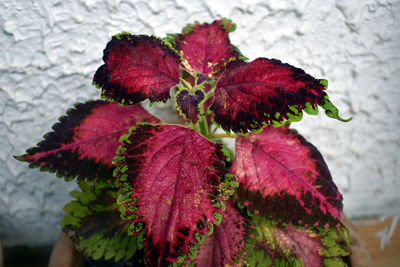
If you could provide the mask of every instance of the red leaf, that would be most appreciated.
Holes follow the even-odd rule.
[[[58,175],[70,178],[77,176],[82,179],[95,179],[100,178],[111,179],[113,168],[112,160],[120,143],[119,140],[120,136],[128,131],[129,127],[133,126],[138,122],[144,122],[159,123],[160,120],[151,115],[140,106],[122,107],[115,103],[99,100],[76,105],[75,109],[68,110],[67,116],[60,117],[60,122],[53,126],[54,131],[49,133],[44,136],[44,140],[37,144],[37,146],[27,150],[27,154],[22,156],[16,157],[20,160],[27,161],[33,167],[41,167],[41,170],[57,171]]]
[[[266,225],[261,225],[265,239],[257,243],[258,249],[263,249],[271,258],[273,262],[277,259],[283,260],[291,257],[300,261],[304,265],[298,264],[292,266],[323,267],[323,257],[319,254],[319,250],[323,250],[324,247],[318,235],[309,230],[296,228],[290,225],[283,227],[278,227],[269,223]]]
[[[122,103],[135,104],[140,102],[148,98],[152,101],[165,101],[170,98],[169,92],[171,88],[178,83],[180,75],[180,68],[179,70],[180,58],[169,47],[160,40],[156,38],[142,35],[135,36],[127,33],[123,33],[113,37],[104,51],[103,59],[105,63],[97,71],[94,76],[93,83],[102,88],[102,95],[111,100],[115,100]]]
[[[188,259],[185,263],[193,263],[196,267],[240,266],[235,264],[240,261],[243,256],[244,252],[245,239],[247,238],[249,230],[249,226],[247,221],[234,206],[233,201],[227,201],[221,224],[214,227],[214,233],[210,236],[206,236],[205,241],[193,259]]]
[[[236,157],[231,170],[237,177],[240,183],[238,194],[240,201],[254,213],[264,215],[279,222],[307,225],[314,225],[325,226],[328,222],[331,226],[336,226],[341,215],[342,205],[342,196],[333,182],[328,169],[321,155],[315,147],[294,131],[284,127],[275,128],[270,126],[266,128],[259,134],[250,134],[246,137],[239,136],[236,141]]]
[[[202,24],[190,25],[183,30],[183,34],[178,35],[176,39],[177,49],[183,52],[184,65],[190,72],[200,72],[206,75],[218,77],[225,68],[225,66],[229,61],[238,59],[241,55],[239,53],[231,43],[228,36],[229,32],[234,30],[235,26],[233,23],[225,19],[223,20],[217,20],[210,24]]]
[[[144,242],[147,262],[153,266],[165,266],[172,263],[181,255],[189,253],[189,248],[200,242],[202,236],[216,220],[214,216],[218,217],[221,210],[220,206],[225,194],[231,194],[236,181],[231,181],[232,176],[228,175],[224,163],[225,158],[221,151],[221,146],[211,142],[192,129],[177,125],[143,125],[132,133],[127,139],[120,155],[116,157],[116,161],[122,161],[118,168],[120,180],[124,181],[121,198],[128,219],[132,220],[132,227],[135,232],[145,231],[146,238]]]
[[[311,231],[308,231],[304,229],[296,228],[290,225],[283,228],[274,227],[270,230],[272,230],[272,234],[274,241],[280,244],[277,254],[284,254],[284,251],[290,251],[293,256],[300,259],[305,266],[315,267],[322,266],[322,262],[321,257],[318,252],[319,249],[323,249],[322,243],[317,235]]]
[[[305,107],[307,102],[312,106],[319,105],[326,102],[324,98],[326,94],[320,80],[315,79],[303,71],[288,64],[284,64],[277,60],[263,58],[259,58],[249,63],[234,62],[228,66],[227,70],[222,74],[217,83],[214,95],[215,99],[211,109],[214,113],[214,119],[224,130],[232,130],[235,132],[245,132],[259,129],[274,121],[281,121],[288,118],[289,114],[298,115]]]

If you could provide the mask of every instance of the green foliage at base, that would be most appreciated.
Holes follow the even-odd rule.
[[[247,253],[245,257],[248,266],[273,266],[304,267],[311,266],[315,267],[322,266],[328,267],[332,266],[347,266],[341,257],[349,255],[349,238],[347,230],[344,226],[336,228],[327,228],[311,227],[307,228],[290,225],[280,225],[264,218],[253,215],[252,221],[254,228],[253,236],[247,240]]]
[[[138,248],[137,240],[135,236],[129,236],[125,233],[121,233],[115,232],[111,237],[109,237],[106,229],[93,235],[86,239],[81,238],[79,241],[78,246],[84,253],[88,255],[92,258],[96,260],[100,259],[104,257],[105,260],[109,260],[120,261],[122,258],[129,259],[134,255]]]
[[[127,226],[124,221],[120,219],[120,215],[116,201],[118,187],[100,185],[93,182],[79,182],[80,190],[73,191],[69,194],[76,199],[65,205],[64,209],[67,213],[64,217],[61,222],[63,229],[70,237],[72,241],[76,243],[78,249],[88,256],[95,260],[101,259],[119,261],[122,259],[130,259],[142,246],[138,244],[137,236],[132,235],[128,235]]]

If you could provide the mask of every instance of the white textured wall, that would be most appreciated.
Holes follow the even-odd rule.
[[[21,244],[47,244],[54,241],[59,231],[58,222],[62,215],[61,209],[68,200],[68,191],[75,186],[49,174],[29,169],[27,165],[16,161],[10,156],[24,153],[25,149],[37,143],[61,114],[75,102],[96,98],[100,92],[91,85],[92,75],[101,63],[102,51],[111,36],[123,30],[136,34],[143,33],[163,36],[169,32],[177,32],[186,24],[195,20],[208,21],[225,16],[237,23],[237,31],[231,35],[231,40],[251,59],[261,56],[278,58],[293,65],[303,68],[312,75],[329,79],[329,93],[333,102],[339,107],[344,117],[352,116],[354,120],[346,124],[321,116],[308,116],[303,122],[294,124],[324,155],[334,178],[344,195],[345,211],[351,216],[400,214],[400,164],[399,160],[400,142],[400,99],[398,95],[400,80],[400,0],[352,0],[256,1],[234,0],[228,1],[206,0],[190,2],[183,0],[148,0],[144,1],[102,0],[41,1],[37,0],[0,0],[0,237],[6,246]]]

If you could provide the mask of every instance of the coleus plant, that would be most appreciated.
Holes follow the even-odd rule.
[[[342,198],[319,151],[288,125],[292,122],[301,120],[303,113],[316,115],[320,106],[329,117],[344,121],[326,94],[327,80],[314,78],[300,69],[275,59],[259,58],[249,62],[229,40],[228,35],[236,26],[227,18],[210,23],[187,25],[180,34],[169,34],[164,38],[122,32],[112,37],[104,50],[103,63],[95,73],[93,83],[100,88],[103,99],[77,104],[53,126],[53,131],[44,136],[44,140],[17,158],[45,171],[53,172],[69,181],[75,179],[80,189],[70,193],[75,199],[65,206],[66,215],[60,222],[80,251],[93,258],[119,261],[124,259],[151,266],[346,266],[342,258],[349,254],[349,240],[347,231],[341,222]],[[180,124],[168,124],[153,116],[140,105],[146,98],[152,103],[166,102],[173,97]],[[223,142],[224,138],[236,138],[235,152],[230,151]]]

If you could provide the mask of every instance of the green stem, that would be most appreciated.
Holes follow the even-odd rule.
[[[215,88],[214,87],[206,94],[205,101],[206,101],[211,97],[214,95]]]
[[[222,138],[235,138],[238,137],[234,134],[228,134],[230,135],[223,133],[219,134],[213,134],[212,137],[213,139]]]
[[[201,134],[206,137],[209,138],[209,135],[207,122],[205,117],[206,116],[202,117],[200,121],[199,120],[200,132]]]
[[[200,117],[201,117],[199,122],[200,130],[201,134],[207,138],[210,139],[211,136],[209,127],[206,114],[205,115],[204,108],[204,102],[206,101],[203,101],[200,105]]]

